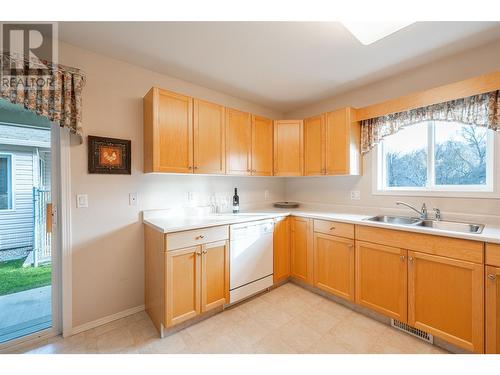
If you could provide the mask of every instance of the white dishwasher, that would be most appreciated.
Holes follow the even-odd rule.
[[[234,303],[251,296],[273,285],[273,240],[274,224],[273,220],[263,220],[259,221],[230,225],[230,304]]]

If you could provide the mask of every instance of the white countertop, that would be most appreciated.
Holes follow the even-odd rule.
[[[311,218],[329,220],[353,224],[412,232],[421,233],[493,243],[500,243],[500,226],[490,225],[486,225],[482,233],[478,234],[464,233],[440,230],[425,227],[401,225],[367,221],[366,218],[373,216],[348,213],[331,212],[302,209],[275,209],[243,212],[238,214],[219,214],[195,216],[171,215],[162,216],[158,214],[154,215],[145,215],[143,220],[145,224],[150,226],[166,234],[176,232],[218,226],[268,219],[272,219],[278,217],[293,215]]]

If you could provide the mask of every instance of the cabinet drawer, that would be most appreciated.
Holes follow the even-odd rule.
[[[195,230],[173,233],[167,235],[167,251],[194,246],[201,244],[223,240],[227,240],[229,236],[228,226],[218,226],[216,227],[206,228]]]
[[[498,267],[500,267],[500,245],[487,243],[486,246],[486,264]]]
[[[314,220],[314,232],[317,232],[337,236],[348,238],[354,238],[354,225],[350,224],[343,223],[331,221],[319,220]]]
[[[396,230],[376,228],[367,226],[356,225],[356,240],[379,244],[441,256],[477,263],[483,263],[484,259],[484,244],[483,242],[419,233]]]

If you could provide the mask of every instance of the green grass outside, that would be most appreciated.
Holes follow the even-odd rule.
[[[51,284],[51,266],[50,264],[37,267],[23,267],[24,259],[20,259],[14,260],[0,262],[0,295],[4,295],[14,293],[39,287],[46,286]]]

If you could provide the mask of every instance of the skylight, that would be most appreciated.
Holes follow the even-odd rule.
[[[363,45],[367,45],[371,44],[388,36],[410,25],[415,22],[341,22]]]

